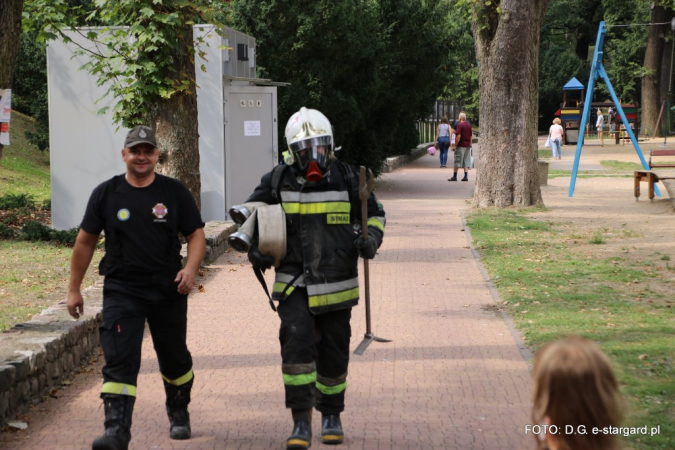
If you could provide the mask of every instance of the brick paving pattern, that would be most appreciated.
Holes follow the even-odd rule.
[[[378,180],[375,190],[387,213],[385,241],[371,265],[371,299],[373,306],[373,331],[377,335],[395,340],[389,344],[373,342],[363,356],[352,355],[347,393],[347,409],[342,417],[347,437],[340,449],[533,449],[533,438],[524,435],[524,425],[529,423],[531,380],[528,368],[505,321],[487,307],[494,301],[468,245],[460,214],[468,207],[476,171],[470,172],[470,182],[447,182],[453,170],[438,168],[438,158],[426,156]],[[243,254],[225,253],[210,268],[204,292],[190,295],[188,343],[194,359],[195,381],[191,411],[193,438],[187,442],[169,440],[163,389],[151,340],[146,335],[130,449],[282,449],[291,428],[290,413],[284,409],[278,338],[278,317],[272,311]],[[0,435],[1,448],[70,450],[89,449],[93,438],[103,431],[103,409],[99,400],[100,374],[88,373],[75,376],[73,384],[30,411],[28,430]],[[353,312],[352,349],[358,345],[365,331],[365,310],[363,302]],[[330,448],[319,443],[320,425],[315,414],[313,448]],[[274,277],[268,272],[268,285]]]

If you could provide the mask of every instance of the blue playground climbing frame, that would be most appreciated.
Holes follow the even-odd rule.
[[[569,197],[573,196],[582,148],[584,141],[584,133],[589,117],[592,104],[593,93],[597,79],[602,78],[606,85],[619,115],[640,160],[644,169],[649,171],[649,167],[643,155],[638,142],[624,112],[603,65],[603,47],[606,34],[606,29],[605,22],[601,21],[599,27],[590,76],[579,129],[579,134],[569,189]],[[658,186],[654,185],[656,196],[661,196]]]

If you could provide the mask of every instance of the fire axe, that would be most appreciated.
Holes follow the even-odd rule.
[[[392,342],[390,340],[375,336],[371,329],[370,289],[369,282],[369,263],[368,259],[363,259],[365,286],[366,327],[366,332],[362,341],[355,350],[354,354],[359,355],[363,354],[372,341],[383,342]],[[366,182],[366,168],[360,165],[359,190],[359,196],[361,201],[362,223],[362,233],[364,238],[368,238],[368,217],[367,204],[374,185],[374,177],[372,171],[368,169],[369,178]]]

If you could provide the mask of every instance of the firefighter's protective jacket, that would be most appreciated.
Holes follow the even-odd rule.
[[[273,204],[281,203],[286,215],[287,241],[287,255],[276,269],[276,275],[272,298],[282,301],[297,287],[307,287],[310,311],[315,314],[352,307],[358,303],[359,296],[358,275],[358,253],[354,243],[360,232],[361,214],[361,203],[358,192],[358,174],[352,167],[337,161],[333,161],[320,181],[310,183],[298,174],[293,166],[279,166],[262,177],[261,182],[246,202],[258,201]],[[375,238],[379,248],[384,234],[385,213],[372,192],[368,201],[368,233]],[[272,174],[281,169],[281,177]],[[277,187],[272,185],[278,179]]]

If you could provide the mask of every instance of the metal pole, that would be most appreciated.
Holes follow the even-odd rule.
[[[667,116],[666,137],[669,133],[671,116],[670,115],[670,103],[671,95],[673,80],[673,60],[675,56],[675,41],[671,41],[671,58],[670,71],[668,91],[667,98]],[[663,141],[666,143],[666,140]]]

